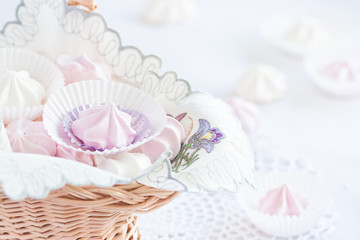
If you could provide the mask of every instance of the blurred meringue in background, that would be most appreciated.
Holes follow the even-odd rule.
[[[274,101],[279,99],[283,96],[287,89],[287,84],[285,74],[276,69],[271,66],[266,65],[262,64],[258,64],[248,68],[238,82],[238,85],[236,90],[236,94],[241,97],[245,99],[259,104]]]
[[[142,20],[146,23],[150,24],[157,25],[177,24],[188,20],[193,17],[196,13],[196,5],[194,0],[150,0],[144,11],[142,15]]]
[[[232,97],[228,99],[226,99],[226,101],[232,108],[236,116],[240,121],[242,124],[243,129],[248,136],[250,136],[254,135],[259,132],[261,126],[260,113],[258,107],[254,104],[239,97]]]
[[[333,38],[327,26],[319,18],[312,16],[299,16],[288,14],[281,14],[267,20],[262,27],[262,34],[267,41],[280,50],[293,56],[299,57],[303,57],[310,53],[328,48],[332,42]]]
[[[360,96],[360,57],[355,54],[335,53],[331,52],[308,56],[305,60],[304,64],[306,69],[314,83],[319,89],[333,96],[342,97],[351,97]]]
[[[297,20],[291,24],[285,33],[285,39],[295,44],[306,47],[311,48],[317,48],[321,47],[327,43],[329,39],[329,36],[326,29],[323,24],[318,18],[312,17],[304,17]]]

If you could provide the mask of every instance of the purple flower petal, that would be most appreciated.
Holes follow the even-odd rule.
[[[190,148],[194,149],[203,148],[209,153],[213,150],[214,146],[210,141],[203,139],[199,141],[198,141],[196,145],[197,146],[193,145]]]

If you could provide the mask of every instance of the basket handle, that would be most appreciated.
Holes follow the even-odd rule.
[[[95,0],[68,0],[68,5],[71,6],[78,6],[80,5],[86,8],[87,10],[87,12],[92,12],[96,10],[97,9],[97,5],[95,4]]]

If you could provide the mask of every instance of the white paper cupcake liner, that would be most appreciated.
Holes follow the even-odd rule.
[[[33,79],[41,83],[45,90],[45,97],[42,102],[45,103],[50,95],[65,84],[63,76],[60,70],[56,66],[56,65],[46,58],[33,52],[27,50],[12,48],[4,49],[0,49],[0,71],[7,69],[14,71],[27,71]],[[38,118],[42,115],[43,105],[28,107],[0,107],[0,115],[3,119],[4,123],[7,124],[16,119],[24,116],[31,120],[34,120]]]
[[[249,188],[242,188],[238,195],[238,200],[252,223],[260,230],[268,234],[280,237],[289,237],[299,235],[308,232],[311,228],[315,226],[319,218],[323,215],[331,200],[331,195],[327,186],[314,176],[301,173],[270,173],[257,177],[258,188],[257,191]],[[296,216],[291,216],[269,215],[258,210],[258,202],[260,198],[264,197],[269,190],[279,187],[285,183],[308,200],[308,206],[303,214]]]
[[[87,145],[81,140],[74,135],[72,129],[72,124],[75,120],[79,119],[79,113],[92,107],[96,106],[105,105],[104,103],[100,104],[89,104],[82,106],[77,107],[70,112],[66,114],[63,122],[63,126],[65,131],[70,138],[71,142],[84,149],[87,149],[91,151],[105,151],[101,148],[98,149]],[[136,131],[136,134],[132,140],[132,145],[139,141],[142,141],[149,136],[150,130],[150,123],[148,119],[141,113],[137,111],[131,109],[127,109],[121,106],[116,107],[121,111],[122,111],[128,114],[132,117],[131,127]]]
[[[159,134],[165,126],[167,121],[166,114],[161,105],[153,98],[144,92],[138,89],[122,83],[110,81],[88,80],[67,85],[63,88],[52,95],[46,104],[44,109],[43,120],[45,128],[53,139],[59,144],[67,146],[79,152],[92,153],[98,155],[110,155],[124,151],[128,151],[141,145]],[[64,120],[69,114],[79,107],[91,106],[95,104],[106,104],[111,102],[128,111],[133,111],[134,115],[140,113],[147,118],[150,124],[150,131],[146,137],[142,136],[133,143],[126,147],[115,148],[102,151],[90,150],[82,147],[76,144],[71,144],[70,137],[64,138],[64,124]]]
[[[348,55],[347,57],[342,54],[332,53],[324,53],[322,54],[314,54],[310,55],[305,59],[304,64],[306,69],[315,85],[321,90],[325,92],[334,96],[343,97],[351,97],[360,96],[360,79],[352,81],[346,82],[339,81],[330,78],[323,74],[322,75],[322,71],[326,66],[326,65],[336,61],[340,59],[346,59],[353,56]]]

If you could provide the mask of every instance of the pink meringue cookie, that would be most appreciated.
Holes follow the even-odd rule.
[[[226,100],[226,101],[232,108],[235,113],[235,114],[242,124],[245,133],[250,134],[258,132],[261,126],[260,121],[260,115],[258,107],[254,104],[239,97],[233,97],[231,98]]]
[[[65,78],[65,83],[68,84],[85,80],[111,80],[111,74],[108,68],[104,65],[100,63],[96,63],[92,61],[84,54],[79,57],[75,59],[67,55],[62,55],[57,59],[56,64],[62,72]]]
[[[79,118],[72,123],[72,128],[73,134],[87,145],[99,149],[110,149],[117,147],[129,146],[133,141],[136,135],[136,131],[131,126],[132,117],[128,114],[122,111],[120,111],[114,103],[111,103],[106,105],[92,107],[79,113]]]
[[[185,133],[184,128],[181,123],[172,117],[167,116],[167,123],[165,127],[160,134],[151,140],[143,144],[131,152],[142,153],[149,157],[152,163],[153,163],[159,158],[161,154],[170,149],[173,153],[172,157],[174,158],[179,152],[181,147],[181,144],[185,138]]]
[[[290,216],[294,215],[298,216],[303,213],[307,206],[307,200],[297,193],[290,190],[287,185],[282,185],[281,187],[271,190],[259,201],[260,211],[273,215]]]
[[[353,64],[350,61],[346,60],[340,60],[332,63],[325,67],[323,71],[323,74],[331,79],[342,82],[352,81],[359,80],[360,66],[354,68]]]
[[[7,125],[6,129],[12,149],[15,152],[40,154],[44,155],[55,156],[56,152],[56,144],[47,133],[42,122],[34,122],[29,120],[25,118],[21,118],[14,121]]]
[[[69,148],[61,145],[57,145],[56,153],[56,157],[68,159],[76,161],[87,164],[91,166],[97,166],[99,162],[95,160],[95,159],[93,155],[75,151],[75,150]]]

